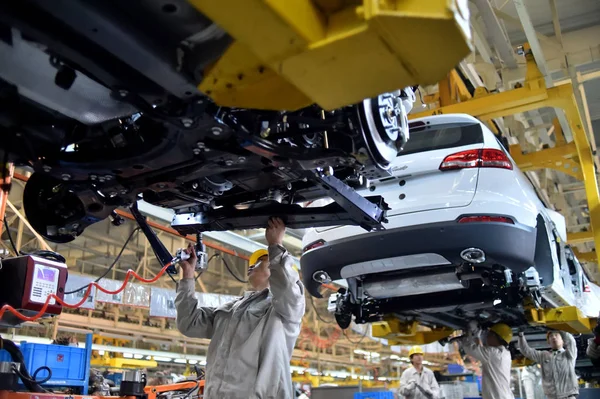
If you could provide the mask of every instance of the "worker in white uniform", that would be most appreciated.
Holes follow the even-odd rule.
[[[466,336],[458,340],[466,354],[471,356],[481,362],[482,376],[482,399],[515,399],[510,386],[511,366],[512,362],[510,353],[507,347],[512,339],[512,329],[507,325],[503,323],[497,323],[487,330],[485,346],[476,334],[472,332]]]
[[[586,351],[587,356],[589,357],[592,363],[596,367],[600,367],[600,316],[599,316],[597,324],[593,331],[594,333],[594,338],[588,338],[588,345]]]
[[[207,354],[206,381],[204,399],[292,399],[294,395],[291,377],[290,362],[295,343],[300,331],[301,322],[305,309],[304,289],[297,272],[292,267],[292,257],[282,245],[285,229],[284,221],[272,217],[265,232],[268,249],[255,252],[250,258],[248,276],[252,291],[246,292],[243,297],[216,308],[199,307],[194,288],[195,283],[194,276],[196,257],[191,244],[186,251],[192,257],[186,262],[182,262],[183,278],[178,284],[176,300],[177,316],[177,328],[187,337],[211,339]]]
[[[423,365],[423,360],[424,354],[423,349],[419,346],[414,346],[409,351],[409,356],[412,367],[407,368],[403,373],[400,380],[400,388],[398,393],[406,399],[435,399],[439,398],[439,386],[432,371]]]
[[[548,399],[567,399],[576,398],[579,393],[578,380],[575,371],[575,365],[577,357],[577,349],[575,341],[572,335],[566,332],[556,331],[549,331],[547,334],[547,340],[551,348],[550,352],[546,350],[541,351],[532,349],[528,344],[523,332],[519,333],[519,349],[524,356],[537,363],[540,364],[542,372],[542,386],[544,393]]]

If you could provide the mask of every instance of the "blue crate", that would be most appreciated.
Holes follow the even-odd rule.
[[[86,341],[86,347],[82,348],[59,345],[52,345],[21,342],[19,346],[24,358],[25,365],[31,375],[39,368],[43,366],[49,367],[52,371],[52,378],[42,385],[47,386],[59,386],[82,387],[82,394],[87,395],[89,372],[89,364],[91,355],[92,335],[88,334]],[[9,353],[4,350],[0,350],[0,361],[12,361]],[[47,377],[47,371],[40,371],[36,377],[39,381]]]
[[[12,362],[12,359],[10,355],[6,350],[2,349],[1,351],[0,349],[0,362]]]
[[[105,377],[108,379],[114,382],[115,384],[115,386],[120,386],[122,381],[123,375],[122,373],[110,373]]]
[[[464,373],[465,370],[463,366],[459,364],[448,364],[447,369],[449,374],[460,374]]]
[[[49,345],[23,342],[20,346],[27,368],[31,374],[40,367],[47,366],[52,370],[52,376],[51,381],[60,380],[75,380],[79,381],[85,378],[87,364],[86,353],[86,349],[61,345]],[[41,371],[36,378],[43,379],[47,376],[47,372]]]
[[[354,399],[394,399],[394,397],[393,392],[389,391],[381,391],[379,392],[365,392],[355,393],[354,395]]]

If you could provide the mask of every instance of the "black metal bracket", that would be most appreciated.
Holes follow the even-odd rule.
[[[270,217],[280,217],[291,228],[303,228],[342,225],[357,225],[367,230],[384,230],[382,223],[387,222],[386,217],[387,205],[381,196],[365,197],[361,196],[339,179],[319,173],[306,172],[306,177],[314,181],[322,188],[324,197],[329,197],[337,202],[321,207],[309,207],[305,208],[295,204],[282,204],[274,201],[260,204],[243,209],[221,208],[204,212],[192,213],[175,215],[171,226],[182,235],[194,234],[205,231],[223,231],[235,229],[248,229],[265,227]]]
[[[148,224],[145,216],[143,216],[139,210],[136,201],[130,208],[131,215],[133,215],[138,225],[146,237],[155,255],[162,267],[173,261],[173,257],[152,229]],[[178,274],[177,270],[174,264],[167,268],[166,272],[170,274]]]

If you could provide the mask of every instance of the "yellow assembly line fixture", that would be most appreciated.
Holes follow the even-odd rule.
[[[435,84],[472,51],[468,3],[464,0],[360,0],[331,1],[326,0],[188,0],[201,12],[220,26],[234,38],[234,42],[217,62],[207,68],[199,89],[223,106],[278,110],[293,110],[316,103],[325,109],[334,109],[404,87],[419,84]]]
[[[427,327],[421,327],[417,321],[405,322],[393,317],[389,317],[382,321],[372,323],[372,336],[388,340],[388,345],[403,345],[426,344],[438,341],[448,337],[455,331],[445,327],[435,329],[431,329]]]
[[[565,331],[575,334],[590,334],[597,323],[597,319],[584,317],[581,311],[575,306],[562,307],[550,309],[538,309],[532,308],[526,310],[526,317],[531,325],[544,326],[550,329]]]

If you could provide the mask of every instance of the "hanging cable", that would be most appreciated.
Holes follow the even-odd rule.
[[[208,266],[212,260],[218,257],[221,257],[221,254],[219,253],[215,253],[208,259],[206,263],[206,267],[208,267]],[[202,272],[201,272],[199,273],[198,273],[195,279],[196,282],[202,274]]]
[[[108,275],[117,263],[122,255],[127,246],[137,231],[142,229],[139,227],[133,229],[129,236],[122,247],[120,251],[116,257],[106,271],[100,276],[94,280],[94,283],[97,283]],[[88,288],[89,284],[73,290],[65,292],[65,295],[73,294],[79,292]]]
[[[7,221],[5,216],[3,219],[3,221],[4,225],[7,232],[7,235],[9,239],[11,246],[16,256],[18,256],[20,255],[19,251],[18,251],[9,228],[8,222]]]
[[[248,280],[245,280],[237,276],[232,270],[227,261],[224,257],[221,256],[221,258],[230,274],[239,282],[244,283],[248,283]]]
[[[99,290],[109,295],[115,295],[123,291],[127,285],[131,276],[143,283],[149,284],[155,282],[166,272],[167,268],[171,266],[171,262],[168,262],[152,279],[146,279],[140,276],[133,270],[128,270],[125,276],[125,278],[121,287],[115,290],[109,290],[101,286],[97,283],[93,282],[87,285],[87,289],[80,301],[75,304],[69,304],[65,302],[61,298],[54,294],[50,294],[42,306],[38,313],[32,316],[26,316],[21,313],[10,305],[5,305],[0,308],[0,319],[2,319],[5,313],[8,311],[22,321],[34,321],[40,318],[45,314],[50,303],[53,299],[62,306],[73,309],[78,308],[86,302],[91,292],[92,287],[95,287]]]
[[[343,333],[346,338],[351,343],[355,345],[355,348],[363,341],[367,334],[368,330],[368,328],[365,328],[365,330],[361,338],[357,341],[352,341],[349,337],[346,331],[347,330],[343,330]]]
[[[308,295],[313,309],[315,313],[317,318],[321,321],[327,324],[332,324],[335,322],[332,320],[326,320],[321,317],[318,312],[315,304],[312,295]]]

